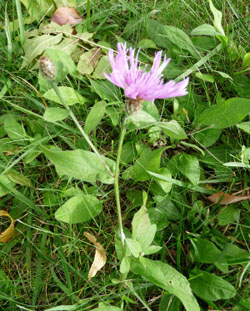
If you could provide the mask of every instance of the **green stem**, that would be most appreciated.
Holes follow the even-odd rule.
[[[114,183],[115,191],[116,205],[118,218],[119,228],[120,233],[121,237],[122,245],[124,244],[124,235],[122,221],[122,217],[120,200],[119,187],[119,175],[120,169],[119,169],[122,150],[124,138],[126,134],[126,118],[123,122],[120,136],[118,148],[116,161],[115,176],[115,185]]]
[[[114,177],[114,175],[99,153],[98,151],[91,141],[88,136],[84,131],[74,114],[67,104],[65,103],[64,99],[59,90],[56,83],[55,82],[50,80],[50,82],[57,95],[61,101],[66,110],[68,110],[70,116],[79,130],[82,135],[85,139],[93,151],[98,157],[111,176]]]

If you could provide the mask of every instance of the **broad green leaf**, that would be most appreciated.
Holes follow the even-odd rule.
[[[140,257],[140,261],[135,259],[132,261],[131,270],[133,273],[138,274],[142,276],[152,283],[174,295],[180,299],[185,307],[187,311],[199,311],[200,309],[198,304],[195,298],[192,293],[189,283],[186,277],[169,265],[160,261],[157,261]]]
[[[63,151],[59,149],[54,150],[43,146],[41,146],[41,150],[50,161],[55,165],[58,175],[65,175],[68,177],[77,179],[93,183],[98,180],[104,183],[110,184],[114,182],[114,179],[110,175],[102,162],[96,154],[92,152],[79,149],[71,151]],[[103,156],[102,157],[103,160],[112,171],[114,171],[115,165],[114,161]]]
[[[136,161],[133,167],[132,166],[130,172],[131,174],[130,178],[131,177],[135,179],[137,181],[144,181],[150,179],[151,177],[147,172],[147,171],[158,172],[160,167],[160,161],[161,155],[165,148],[161,148],[159,149],[153,150],[153,151],[149,149],[144,150],[141,155]]]
[[[75,0],[54,0],[55,3],[57,7],[75,7],[73,8],[77,7],[77,1]]]
[[[120,90],[113,84],[109,81],[103,80],[105,81],[98,81],[90,80],[91,86],[92,91],[96,93],[104,100],[111,101],[109,102],[121,101],[121,99]]]
[[[221,252],[215,245],[215,244],[206,239],[202,239],[200,238],[197,242],[193,242],[194,246],[195,244],[194,250],[195,256],[194,254],[195,260],[195,261],[203,263],[215,263],[219,257],[221,253]]]
[[[9,115],[5,117],[4,124],[4,129],[7,134],[12,140],[23,141],[27,136],[24,128],[21,124],[17,122],[13,116]]]
[[[56,68],[56,75],[55,80],[58,82],[63,81],[66,75],[69,74],[73,75],[76,71],[76,67],[74,62],[69,54],[68,54],[64,51],[58,48],[49,48],[51,49],[46,49],[45,54],[45,55],[51,59]]]
[[[67,223],[69,224],[73,224],[85,222],[92,219],[101,212],[102,208],[102,203],[94,196],[92,195],[80,194],[71,198],[65,203],[60,207],[59,207],[55,213],[55,217],[58,221],[62,221]]]
[[[250,113],[250,99],[240,98],[232,98],[223,103],[215,105],[207,109],[201,114],[200,119],[200,123],[206,125],[210,126],[214,128],[221,129],[231,126],[235,125],[241,121],[245,117]]]
[[[234,287],[228,282],[222,278],[211,273],[200,270],[197,269],[192,276],[194,278],[190,280],[191,287],[195,294],[199,297],[205,300],[212,301],[214,301],[222,299],[229,299],[235,296],[236,295],[236,291]]]
[[[60,306],[54,307],[44,310],[45,311],[75,311],[80,307],[77,305],[62,305]]]
[[[190,54],[194,56],[196,58],[200,58],[199,54],[196,50],[191,40],[187,34],[183,31],[180,29],[173,26],[163,25],[157,22],[152,20],[148,20],[147,25],[147,31],[149,35],[149,36],[158,46],[163,47],[168,47],[168,43],[169,41],[173,44],[175,45],[182,50],[186,50],[190,52]]]
[[[158,184],[160,185],[162,189],[165,193],[169,193],[171,191],[172,187],[173,184],[171,182],[167,182],[162,180],[157,180]],[[161,168],[159,171],[160,174],[167,177],[167,178],[171,179],[172,177],[171,172],[166,168]]]
[[[109,73],[111,69],[111,67],[109,59],[107,55],[106,55],[102,57],[98,63],[92,76],[93,76],[94,79],[106,79],[103,73]]]
[[[200,79],[207,82],[214,83],[215,81],[214,76],[213,76],[209,74],[205,74],[198,72],[194,74],[196,75],[195,76]]]
[[[28,11],[33,21],[34,20],[39,20],[47,14],[48,14],[54,10],[54,4],[52,0],[31,0],[33,1],[27,0],[21,0],[21,1]]]
[[[0,197],[1,197],[9,193],[10,192],[11,192],[10,188],[14,187],[15,183],[11,181],[10,180],[7,176],[3,175],[0,175]]]
[[[83,104],[85,102],[85,98],[81,96],[78,92],[73,89],[74,88],[64,86],[60,86],[59,88],[58,86],[59,91],[64,99],[65,103],[69,106],[75,105],[77,103]],[[45,93],[44,96],[47,99],[55,102],[62,105],[62,103],[61,101],[54,90],[55,89],[51,89]]]
[[[245,68],[250,68],[250,52],[245,54],[243,59],[242,66],[243,68],[247,67]]]
[[[97,49],[92,49],[87,52],[83,53],[80,57],[79,61],[77,65],[77,71],[81,74],[91,74],[94,70],[94,64],[92,61],[92,59],[94,52]]]
[[[21,185],[33,188],[33,186],[31,180],[26,176],[16,171],[12,170],[6,173],[6,176],[8,176],[9,180],[20,185]]]
[[[201,25],[192,30],[191,35],[198,36],[204,35],[207,36],[213,36],[220,35],[222,34],[217,31],[216,30],[212,25],[206,24],[202,24],[204,25]]]
[[[241,123],[240,123],[236,125],[238,128],[242,130],[246,133],[250,135],[250,121],[245,122]]]
[[[139,41],[137,45],[138,48],[146,49],[148,48],[157,49],[157,47],[153,41],[149,39],[143,39]]]
[[[197,185],[199,183],[200,177],[200,171],[199,160],[194,156],[188,154],[182,153],[178,158],[177,163],[178,161],[178,168],[184,176],[185,176],[195,185]]]
[[[138,258],[140,253],[142,252],[142,247],[141,243],[134,239],[127,238],[125,239],[126,243],[126,244],[128,248],[134,257]]]
[[[224,209],[219,212],[218,217],[218,221],[219,225],[224,226],[230,224],[236,223],[239,218],[240,214],[240,210],[234,206],[230,205]]]
[[[84,129],[86,133],[87,134],[88,134],[93,130],[94,130],[103,117],[105,113],[106,106],[106,102],[104,101],[98,101],[91,109],[86,119]]]
[[[53,122],[59,121],[63,120],[68,117],[69,113],[69,111],[68,110],[57,107],[46,108],[44,115],[43,116],[46,121]]]
[[[127,120],[128,127],[130,130],[147,128],[152,126],[156,124],[157,122],[155,118],[150,114],[144,111],[140,110],[140,111],[128,117]]]
[[[165,134],[166,135],[173,139],[186,139],[187,137],[186,133],[185,132],[182,128],[177,121],[173,120],[172,120],[168,122],[158,122],[156,125],[163,129],[163,131]]]
[[[132,238],[138,241],[142,247],[142,251],[145,253],[152,242],[156,233],[156,226],[155,224],[151,224],[147,209],[145,206],[142,206],[139,211],[135,213],[132,222]]]
[[[210,128],[212,129],[207,129],[196,134],[195,137],[203,146],[207,148],[214,144],[219,138],[221,134],[222,131],[220,129],[216,129]]]
[[[225,35],[222,25],[222,14],[220,10],[219,12],[218,8],[217,10],[213,4],[212,0],[209,0],[209,5],[212,12],[214,16],[214,20],[213,23],[215,28],[219,31],[221,35],[225,36]]]
[[[173,120],[172,120],[168,122],[159,122],[150,114],[145,111],[142,111],[142,110],[131,116],[127,117],[128,127],[130,130],[135,129],[141,129],[156,126],[162,129],[165,134],[166,135],[174,139],[186,139],[187,137],[185,132],[181,127],[177,121]]]
[[[127,256],[123,257],[123,258],[120,265],[120,272],[124,274],[128,273],[130,269],[130,258]]]
[[[45,50],[45,49],[53,46],[60,42],[62,38],[62,34],[57,34],[56,36],[48,35],[44,35],[32,38],[33,39],[27,39],[25,42],[24,46],[25,54],[24,58],[25,60],[22,66],[22,67],[25,66],[33,61],[33,59],[42,54]]]

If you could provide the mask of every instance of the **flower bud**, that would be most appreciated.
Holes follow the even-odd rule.
[[[55,78],[56,74],[56,70],[55,66],[51,60],[51,59],[45,56],[44,56],[40,58],[40,69],[42,74],[45,79],[49,80],[53,80]]]
[[[129,99],[125,101],[125,110],[128,115],[132,115],[136,113],[141,110],[143,99]]]

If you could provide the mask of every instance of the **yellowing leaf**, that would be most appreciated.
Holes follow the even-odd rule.
[[[106,263],[106,254],[104,249],[101,244],[97,242],[96,238],[91,234],[87,232],[84,232],[85,237],[92,243],[93,243],[96,249],[94,260],[92,264],[88,274],[88,278],[89,280],[96,275],[96,274]]]
[[[219,192],[207,197],[208,200],[215,204],[219,202],[220,205],[226,205],[238,202],[244,200],[250,199],[250,195],[241,196],[231,195],[227,193],[221,192]]]
[[[75,25],[79,23],[83,20],[82,18],[76,9],[71,7],[59,7],[55,12],[53,16],[52,17],[51,21],[60,25],[64,25],[68,23],[71,25]]]
[[[11,223],[9,227],[4,231],[0,234],[0,243],[5,243],[7,242],[13,237],[14,233],[14,221],[13,219],[6,211],[0,210],[0,216],[4,216],[8,217],[11,221]],[[0,231],[1,233],[1,229]]]

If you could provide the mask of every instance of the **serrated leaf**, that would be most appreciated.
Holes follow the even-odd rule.
[[[52,122],[61,121],[68,117],[69,113],[70,112],[65,109],[64,109],[57,107],[53,107],[51,108],[47,108],[43,116],[46,121]]]

